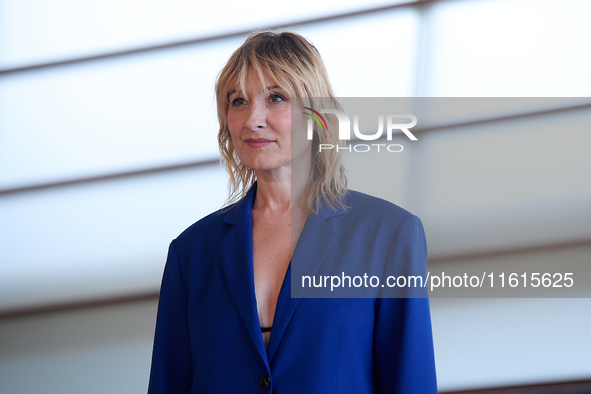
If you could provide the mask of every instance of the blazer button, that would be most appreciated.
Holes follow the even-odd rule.
[[[259,384],[264,388],[268,388],[270,387],[271,379],[267,374],[263,374],[260,378],[259,380]]]

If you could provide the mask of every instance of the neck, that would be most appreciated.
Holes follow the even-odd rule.
[[[307,168],[298,168],[297,170],[290,168],[284,168],[279,171],[270,172],[257,172],[257,191],[254,205],[254,209],[259,210],[266,210],[277,213],[289,211],[296,212],[302,214],[307,212],[307,201],[305,197],[305,191],[312,165],[308,165]]]

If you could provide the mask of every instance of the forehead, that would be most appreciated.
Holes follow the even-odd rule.
[[[259,89],[261,88],[265,89],[270,86],[278,86],[278,84],[268,73],[264,72],[259,73],[252,69],[245,74],[244,79],[244,88],[251,90]]]
[[[228,94],[230,95],[239,92],[245,94],[249,94],[264,93],[272,89],[281,89],[282,87],[272,78],[266,74],[263,74],[262,79],[255,71],[251,71],[246,74],[243,81],[244,85],[240,87],[240,79],[237,80],[234,85],[230,90]]]

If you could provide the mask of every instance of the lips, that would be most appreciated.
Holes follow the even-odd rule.
[[[262,148],[274,142],[275,141],[265,139],[263,138],[253,139],[252,138],[244,140],[245,143],[252,148]]]

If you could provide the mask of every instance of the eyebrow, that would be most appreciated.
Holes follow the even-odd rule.
[[[269,86],[265,88],[268,90],[278,89],[282,89],[281,88],[280,86]],[[238,91],[234,89],[228,93],[228,97],[233,94],[236,93],[242,93],[242,91]]]

